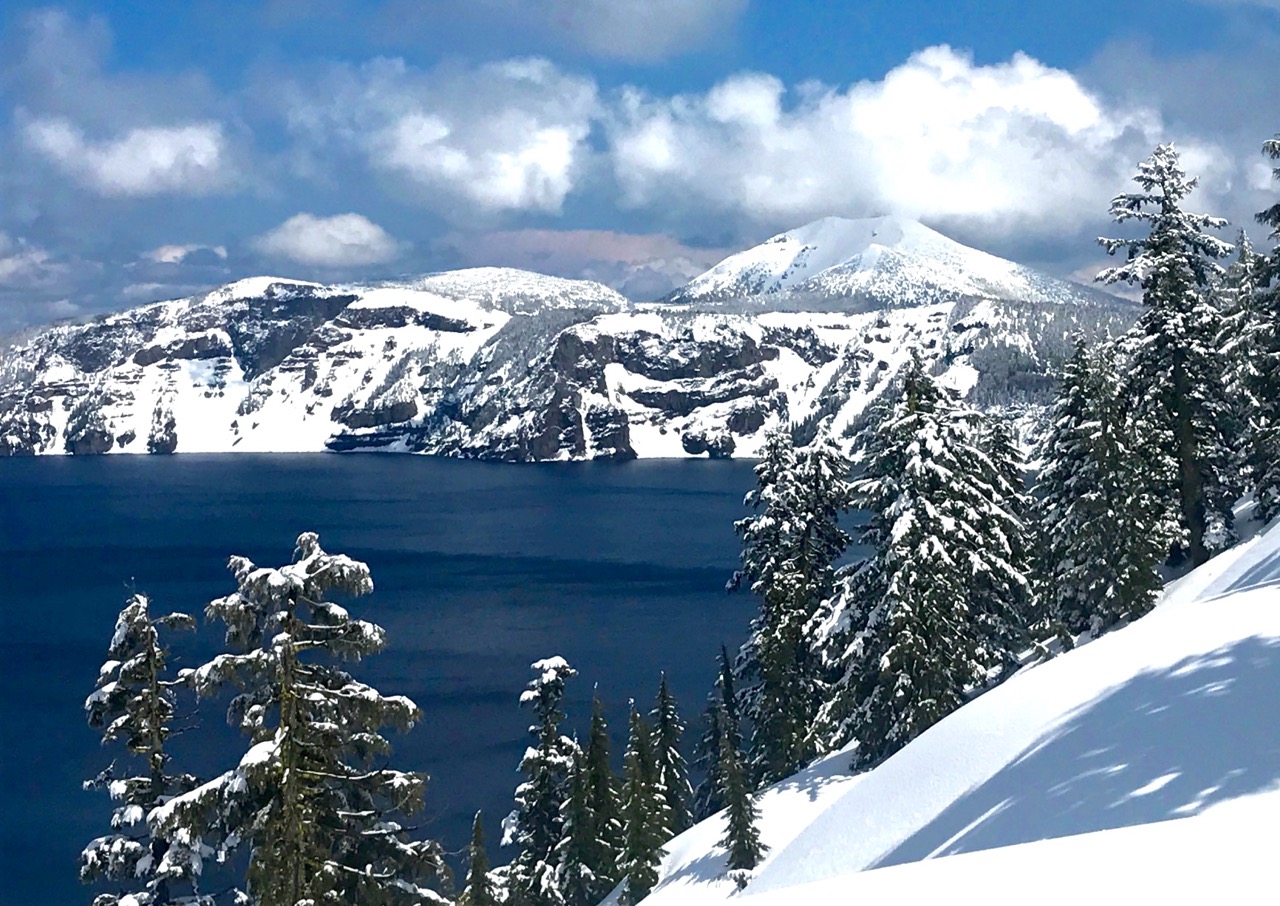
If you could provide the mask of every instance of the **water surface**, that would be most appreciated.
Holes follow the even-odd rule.
[[[376,592],[352,604],[352,612],[387,627],[390,649],[356,668],[357,675],[388,693],[410,694],[424,710],[424,724],[395,740],[397,765],[432,773],[425,824],[453,850],[463,847],[474,810],[485,808],[491,840],[511,802],[528,717],[516,703],[534,659],[560,653],[581,671],[569,701],[570,724],[585,731],[591,687],[597,683],[618,734],[629,697],[649,703],[664,668],[691,723],[714,674],[713,655],[722,640],[734,645],[743,634],[753,605],[747,596],[722,592],[739,550],[732,526],[752,478],[748,462],[653,461],[624,464],[500,465],[403,456],[321,455],[0,459],[0,780],[5,810],[0,826],[0,902],[88,903],[92,893],[76,881],[76,856],[87,840],[109,831],[107,798],[79,787],[113,758],[83,721],[81,706],[102,661],[116,615],[132,588],[152,595],[156,613],[177,609],[200,614],[208,600],[235,590],[225,562],[233,552],[274,567],[287,562],[299,531],[318,531],[325,549],[362,559],[371,566]],[[198,730],[178,737],[173,746],[182,766],[207,775],[232,764],[242,742],[225,726],[221,705],[200,707]],[[174,644],[175,666],[193,666],[219,649],[216,629],[203,626],[197,636]]]

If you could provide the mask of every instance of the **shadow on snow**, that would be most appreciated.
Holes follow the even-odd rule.
[[[1280,640],[1251,638],[1203,656],[1186,659],[1171,668],[1143,673],[1067,716],[1061,725],[869,867],[880,867],[1026,842],[1191,816],[1215,803],[1268,789],[1280,781],[1280,722],[1272,719],[1280,703]]]

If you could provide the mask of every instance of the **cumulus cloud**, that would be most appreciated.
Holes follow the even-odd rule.
[[[843,90],[810,83],[790,91],[772,75],[748,73],[729,78],[704,94],[657,98],[635,89],[625,91],[609,129],[613,167],[626,204],[635,207],[670,207],[681,212],[700,205],[772,224],[788,224],[823,214],[899,213],[939,222],[1000,221],[1019,228],[1069,224],[1095,214],[1160,136],[1159,114],[1144,107],[1111,106],[1085,89],[1070,73],[1051,68],[1021,53],[999,65],[977,66],[969,55],[941,45],[920,52],[876,82],[862,82]]]
[[[400,60],[379,59],[358,67],[334,66],[322,80],[306,83],[295,82],[284,90],[283,118],[304,149],[302,172],[312,174],[336,143],[364,158],[369,167],[401,184],[413,187],[426,205],[454,220],[507,211],[558,212],[574,186],[588,152],[587,138],[599,106],[593,81],[565,74],[543,59],[513,60],[472,69],[417,70]]]
[[[40,117],[26,123],[22,131],[27,145],[69,176],[102,195],[112,197],[170,194],[203,195],[225,187],[233,178],[221,125],[211,122],[193,123],[180,126],[133,128],[114,138],[97,141],[86,138],[83,131],[66,119]]]
[[[326,217],[318,217],[309,213],[299,213],[253,241],[254,247],[261,253],[271,257],[285,259],[300,264],[319,267],[356,267],[385,263],[397,257],[401,250],[400,244],[379,226],[359,214],[349,213]]]
[[[163,245],[143,253],[140,257],[144,260],[156,264],[183,264],[190,256],[197,255],[207,258],[211,256],[222,261],[227,260],[227,250],[225,246],[211,246],[196,244],[171,244]]]

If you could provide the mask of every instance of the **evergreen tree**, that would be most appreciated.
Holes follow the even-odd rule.
[[[593,829],[597,845],[596,861],[590,865],[600,884],[601,896],[613,888],[621,878],[618,867],[622,851],[623,831],[620,809],[618,779],[612,767],[608,727],[600,699],[597,695],[593,700],[593,710],[586,753],[586,768],[588,780],[588,807],[594,825]]]
[[[1244,443],[1233,445],[1229,457],[1231,471],[1230,482],[1233,487],[1249,487],[1254,464],[1253,449],[1255,417],[1266,404],[1255,396],[1254,378],[1259,360],[1256,356],[1261,338],[1258,328],[1263,326],[1259,319],[1262,298],[1260,283],[1263,277],[1265,258],[1257,254],[1245,231],[1240,229],[1236,243],[1236,256],[1214,288],[1221,313],[1219,347],[1223,358],[1224,376],[1224,417],[1230,420],[1226,436],[1244,438]]]
[[[723,785],[722,747],[726,739],[735,751],[741,753],[741,736],[733,670],[726,648],[722,644],[719,659],[719,671],[715,690],[704,713],[704,731],[696,750],[697,765],[703,777],[693,795],[693,818],[699,822],[725,807],[721,793]]]
[[[692,793],[687,764],[679,749],[685,727],[678,713],[678,707],[670,689],[664,672],[661,676],[655,707],[649,716],[652,722],[657,773],[657,782],[661,785],[667,802],[672,836],[691,826],[690,800]]]
[[[556,887],[565,906],[593,906],[601,897],[601,879],[597,876],[595,868],[600,862],[598,839],[596,835],[595,819],[590,806],[590,777],[584,752],[579,748],[574,751],[566,783],[566,795],[561,809],[562,831],[556,847]]]
[[[498,906],[499,902],[490,875],[490,866],[484,842],[482,812],[477,812],[473,824],[472,837],[468,849],[469,864],[463,891],[458,900],[458,906]]]
[[[925,374],[918,355],[906,371],[901,400],[871,438],[866,474],[853,484],[860,505],[872,513],[861,539],[875,554],[845,579],[818,631],[842,673],[815,729],[828,750],[857,739],[857,765],[870,765],[888,756],[963,703],[968,690],[985,682],[992,668],[1013,662],[1003,640],[1020,637],[1017,628],[1024,619],[1006,603],[975,597],[975,589],[1024,588],[1028,580],[1010,560],[1012,539],[1021,532],[990,458],[982,448],[982,416],[957,402]]]
[[[731,873],[749,872],[757,866],[768,848],[761,841],[758,825],[760,815],[739,754],[732,744],[728,733],[721,736],[722,787],[720,793],[726,808],[726,832],[720,843],[728,850],[728,868]],[[728,715],[721,713],[720,722],[724,726],[732,721]],[[745,885],[745,877],[738,875],[739,888]]]
[[[1280,514],[1280,201],[1257,215],[1258,222],[1273,229],[1268,238],[1273,242],[1272,251],[1257,260],[1256,290],[1252,298],[1252,308],[1246,345],[1248,360],[1245,385],[1253,405],[1249,427],[1249,464],[1259,517],[1269,520]],[[1280,135],[1264,144],[1263,151],[1273,160],[1280,161]],[[1275,167],[1272,174],[1280,181],[1280,167]]]
[[[820,440],[809,450],[795,451],[787,435],[778,431],[767,439],[764,458],[756,469],[759,486],[745,501],[757,511],[735,525],[743,540],[743,572],[751,581],[751,590],[760,596],[760,610],[739,659],[738,672],[747,682],[742,691],[742,706],[752,722],[751,760],[754,777],[761,783],[770,783],[793,774],[815,755],[809,728],[825,693],[821,663],[807,636],[806,628],[834,587],[834,564],[847,547],[848,537],[838,526],[838,517],[850,507],[850,464],[831,439]]]
[[[1032,539],[1028,522],[1031,505],[1025,478],[1025,461],[1011,424],[993,414],[982,419],[978,427],[977,447],[984,456],[974,457],[975,481],[989,487],[990,501],[1003,511],[1004,520],[978,524],[983,535],[973,540],[973,545],[998,563],[996,568],[976,568],[972,574],[971,601],[978,632],[984,648],[988,649],[1006,676],[1017,667],[1017,653],[1045,635],[1045,620],[1031,580]]]
[[[1117,224],[1134,220],[1149,224],[1148,236],[1137,239],[1099,239],[1110,254],[1127,248],[1127,262],[1098,274],[1103,283],[1126,282],[1142,287],[1145,311],[1131,332],[1134,355],[1128,366],[1131,402],[1145,429],[1157,437],[1153,473],[1173,479],[1163,490],[1180,519],[1185,538],[1185,556],[1193,566],[1205,562],[1212,552],[1229,544],[1233,537],[1231,506],[1237,491],[1229,485],[1231,438],[1224,435],[1230,422],[1222,391],[1223,362],[1219,347],[1220,315],[1206,297],[1208,286],[1223,273],[1216,261],[1230,253],[1231,246],[1204,231],[1226,226],[1221,218],[1182,211],[1181,204],[1198,182],[1188,178],[1172,145],[1159,145],[1133,178],[1142,191],[1116,196],[1110,210]]]
[[[85,785],[86,789],[106,789],[117,804],[112,817],[113,833],[93,840],[80,855],[81,881],[112,880],[123,890],[121,894],[102,894],[94,898],[94,906],[111,906],[133,903],[205,906],[214,900],[199,893],[202,851],[198,840],[175,839],[149,831],[145,817],[170,797],[192,790],[198,783],[191,775],[169,773],[170,756],[165,751],[176,709],[175,687],[180,681],[166,678],[167,651],[160,641],[160,629],[193,629],[194,620],[181,612],[152,619],[146,595],[134,594],[120,613],[96,689],[84,703],[89,725],[102,731],[102,744],[120,743],[146,766],[144,774],[117,776],[113,766]]]
[[[1050,430],[1040,450],[1043,463],[1038,482],[1041,537],[1039,576],[1050,620],[1073,637],[1087,631],[1097,634],[1118,624],[1134,620],[1151,609],[1162,585],[1157,569],[1178,529],[1170,513],[1153,489],[1144,465],[1152,458],[1143,449],[1144,439],[1122,394],[1114,350],[1105,347],[1091,354],[1083,340],[1077,340],[1073,354],[1064,367],[1059,394],[1050,412]]]
[[[250,846],[247,890],[240,902],[270,906],[294,906],[300,902],[341,904],[357,902],[391,906],[443,901],[428,885],[440,879],[444,870],[439,844],[412,839],[398,818],[422,809],[426,776],[385,767],[390,748],[383,727],[411,728],[422,716],[415,704],[403,696],[386,697],[337,666],[338,659],[355,661],[379,651],[386,642],[382,627],[352,618],[346,609],[325,599],[333,591],[357,597],[373,590],[367,565],[344,556],[325,553],[313,532],[298,537],[293,563],[278,569],[257,567],[245,557],[232,557],[229,565],[238,583],[237,592],[210,603],[205,614],[226,624],[226,641],[238,651],[220,655],[192,673],[192,683],[202,696],[233,686],[238,691],[229,708],[229,719],[251,737],[252,745],[236,768],[153,811],[151,821],[157,831],[175,838],[216,838],[223,852],[243,840]]]
[[[665,793],[658,780],[658,770],[651,731],[633,704],[630,715],[628,744],[624,757],[622,800],[623,845],[618,871],[626,879],[625,902],[634,905],[649,894],[658,879],[657,868],[664,853],[663,844],[671,837],[669,808]]]
[[[563,808],[566,799],[568,779],[578,753],[578,744],[560,733],[559,727],[564,718],[563,703],[566,681],[578,673],[562,658],[557,656],[535,662],[530,668],[538,675],[521,695],[521,703],[533,706],[535,722],[528,728],[537,743],[527,750],[519,768],[527,779],[516,789],[516,812],[511,839],[520,849],[510,868],[511,899],[515,906],[558,906],[565,901],[558,885],[556,849],[564,834]]]

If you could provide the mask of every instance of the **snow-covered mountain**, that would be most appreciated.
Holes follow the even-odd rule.
[[[1168,586],[1155,611],[1128,627],[1019,673],[939,722],[877,768],[855,777],[847,772],[849,753],[837,753],[762,794],[760,828],[769,852],[742,893],[725,877],[722,816],[713,816],[669,842],[660,879],[645,906],[705,906],[726,901],[762,906],[880,902],[1126,902],[1132,893],[1154,902],[1249,901],[1270,885],[1273,857],[1265,846],[1280,816],[1280,727],[1273,717],[1280,702],[1280,530],[1280,524]]]
[[[250,278],[192,298],[156,303],[81,324],[53,326],[0,355],[0,454],[136,452],[302,451],[376,449],[507,460],[539,460],[755,454],[767,429],[785,421],[801,423],[808,432],[846,436],[916,348],[948,383],[983,406],[1042,402],[1073,333],[1097,336],[1126,328],[1135,314],[1132,304],[965,248],[911,221],[820,221],[734,257],[690,283],[680,301],[635,305],[605,286],[498,267],[454,271],[396,283],[333,286],[269,277]],[[913,262],[908,272],[880,266],[896,256]],[[868,265],[860,271],[846,252],[856,246]],[[771,260],[769,282],[747,280]],[[892,234],[897,252],[877,245]],[[789,249],[772,259],[759,250]]]
[[[899,217],[886,216],[866,219],[824,218],[773,237],[756,246],[730,256],[666,298],[672,302],[708,302],[767,297],[771,304],[805,305],[816,301],[840,300],[880,308],[916,306],[926,299],[939,302],[983,298],[1025,302],[1094,305],[1107,303],[1107,293],[1049,276],[956,242],[915,221]]]

